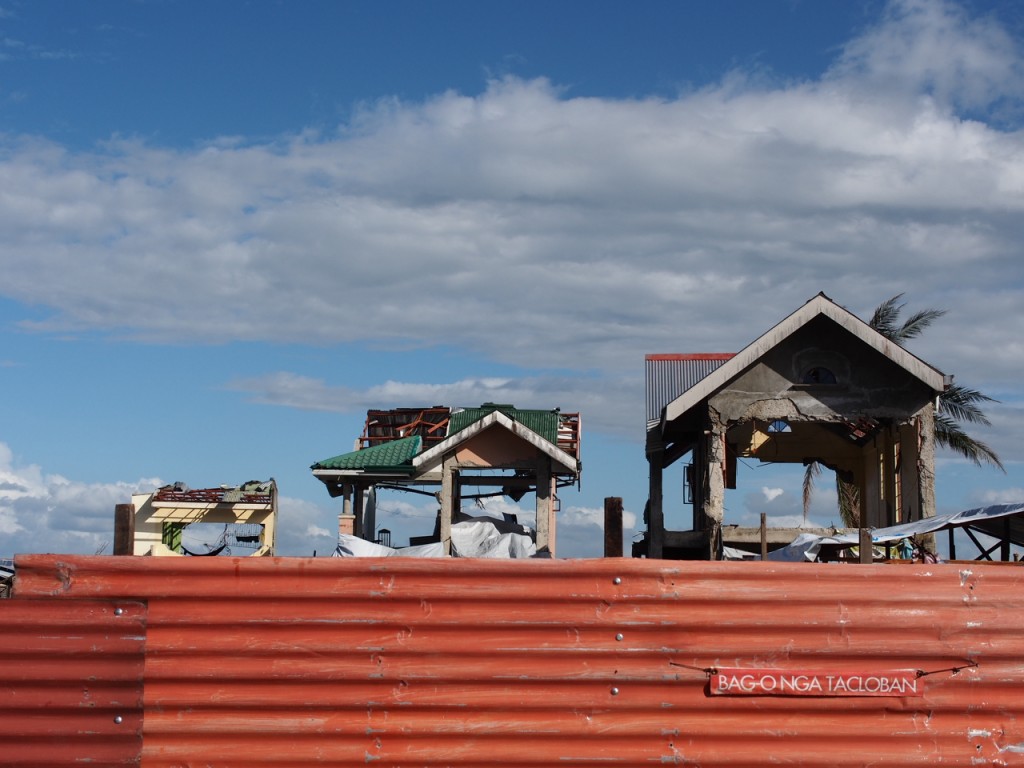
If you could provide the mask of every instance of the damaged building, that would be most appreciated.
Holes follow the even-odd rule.
[[[646,513],[647,531],[633,553],[654,558],[689,559],[719,559],[723,546],[750,541],[753,531],[723,526],[726,490],[736,487],[739,459],[805,465],[815,461],[833,470],[858,492],[860,525],[878,529],[935,515],[934,463],[935,457],[934,422],[937,398],[952,379],[887,338],[821,293],[737,353],[648,355],[646,359],[647,426],[646,453],[649,464],[649,498]],[[692,528],[684,531],[665,530],[665,470],[687,458],[683,473],[684,496],[692,509]],[[795,531],[775,531],[773,545],[789,542]]]
[[[443,406],[368,411],[363,432],[352,451],[314,463],[311,467],[314,476],[325,484],[330,496],[343,499],[339,520],[339,537],[353,537],[371,542],[386,543],[376,526],[375,507],[378,490],[395,490],[420,493],[435,497],[439,508],[433,532],[411,539],[410,545],[440,544],[440,554],[454,555],[452,528],[459,520],[463,503],[501,495],[517,502],[531,493],[535,496],[536,529],[532,534],[537,554],[555,556],[558,503],[557,489],[580,482],[580,414],[549,410],[518,409],[511,405],[486,403],[478,407],[458,408]]]
[[[235,486],[226,485],[212,488],[191,488],[181,482],[166,485],[152,492],[133,494],[131,504],[119,504],[115,509],[115,537],[114,554],[164,556],[213,556],[223,554],[250,556],[274,556],[278,515],[278,495],[276,483],[272,478],[266,481],[252,481]],[[190,550],[185,538],[189,532],[206,541]]]

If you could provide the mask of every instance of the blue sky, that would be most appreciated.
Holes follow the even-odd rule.
[[[1024,188],[1024,10],[1016,2],[562,2],[24,2],[0,0],[0,556],[32,551],[93,552],[110,545],[113,507],[138,490],[180,480],[196,488],[275,476],[282,494],[282,552],[302,555],[331,550],[338,508],[308,471],[311,462],[350,450],[368,408],[495,401],[583,413],[583,487],[563,492],[560,555],[599,555],[602,499],[619,495],[634,526],[645,501],[643,354],[738,350],[820,290],[864,318],[883,299],[903,291],[910,310],[941,306],[949,313],[910,349],[937,367],[999,399],[978,435],[1001,453],[1007,474],[939,456],[939,512],[1024,498],[1021,394]],[[776,525],[800,519],[800,469],[749,466],[727,500],[727,522],[754,524],[763,510]],[[415,496],[382,495],[380,521],[402,538],[429,531],[434,509]],[[834,499],[823,486],[815,500],[812,522],[834,520]]]

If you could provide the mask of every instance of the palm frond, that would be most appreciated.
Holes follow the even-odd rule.
[[[932,322],[946,314],[946,310],[934,309],[927,309],[916,312],[901,323],[899,319],[906,304],[899,303],[903,296],[902,292],[886,300],[876,308],[869,322],[871,327],[891,341],[901,344],[920,335]]]
[[[898,303],[903,296],[902,292],[881,303],[874,311],[869,323],[872,328],[892,341],[897,329],[897,322],[901,311],[904,305]]]
[[[935,440],[938,445],[947,448],[980,466],[984,462],[990,463],[1005,472],[1005,468],[996,453],[986,444],[967,435],[955,420],[949,414],[937,414],[935,420]]]
[[[822,466],[818,461],[813,461],[806,465],[804,474],[802,491],[803,505],[803,517],[805,523],[807,521],[816,478],[819,476],[822,470]]]
[[[836,485],[840,517],[845,527],[860,527],[861,519],[859,489],[854,483],[844,480],[837,472]]]
[[[921,334],[932,322],[946,314],[946,310],[932,309],[927,309],[915,313],[908,318],[896,331],[896,337],[891,339],[897,343],[902,343],[910,339],[915,338]]]
[[[954,420],[989,425],[990,421],[985,415],[978,404],[988,402],[1000,402],[978,391],[955,383],[949,387],[939,396],[940,412],[946,414]]]

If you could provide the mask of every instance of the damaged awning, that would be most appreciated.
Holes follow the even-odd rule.
[[[990,521],[1024,513],[1024,503],[994,505],[971,509],[947,515],[932,517],[888,527],[871,530],[871,543],[883,545],[926,534],[954,528],[967,527],[985,529]],[[814,560],[823,546],[836,546],[844,548],[860,545],[859,532],[824,537],[811,534],[802,534],[787,546],[769,553],[768,560],[797,562]]]

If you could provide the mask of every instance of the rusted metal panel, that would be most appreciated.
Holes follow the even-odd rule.
[[[146,599],[148,604],[143,765],[338,765],[628,765],[646,763],[731,766],[776,762],[806,765],[1024,765],[1024,569],[1009,566],[690,563],[622,559],[564,561],[133,558],[20,556],[16,596],[61,599]],[[717,670],[792,670],[847,677],[902,671],[917,681],[914,696],[711,695],[709,682]]]
[[[93,766],[139,765],[142,743],[145,604],[120,600],[95,600],[9,599],[0,603],[0,766],[51,766],[85,764]]]
[[[711,353],[709,354],[649,354],[645,356],[646,414],[649,427],[659,422],[662,409],[681,394],[693,386],[733,357],[734,353]]]

